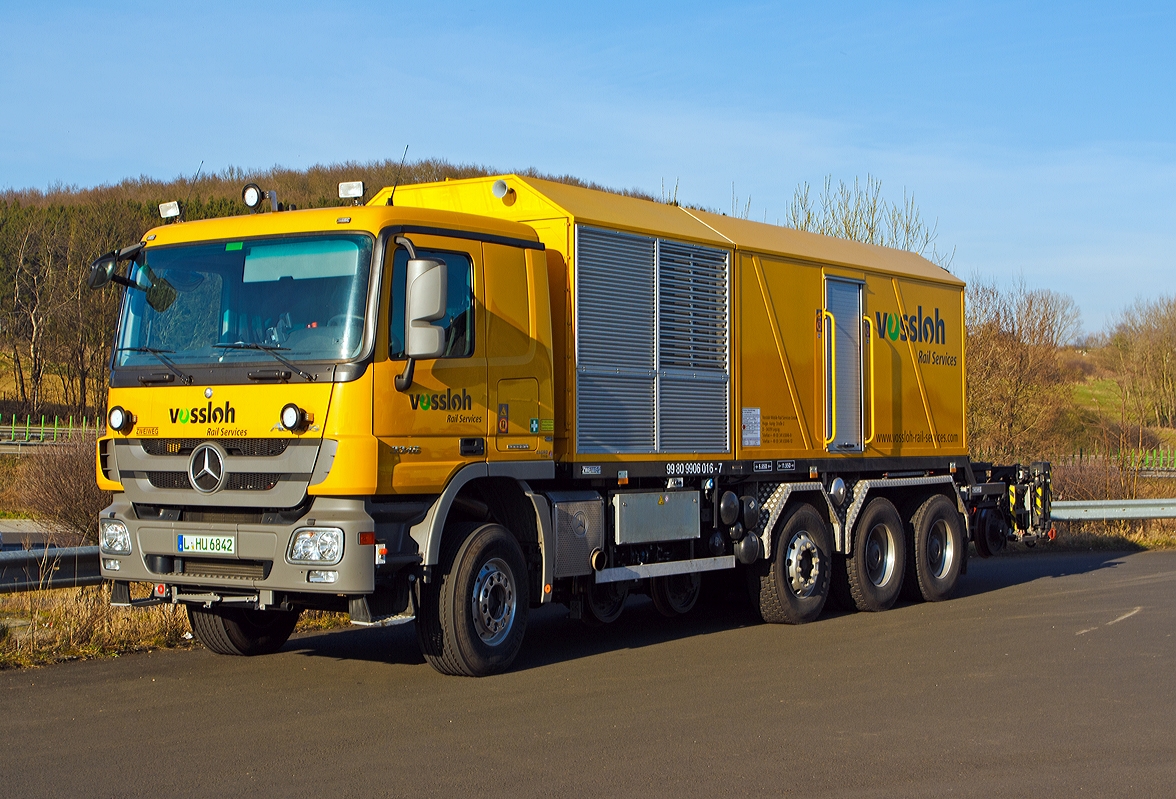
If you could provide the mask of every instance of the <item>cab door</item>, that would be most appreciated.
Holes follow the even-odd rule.
[[[490,395],[492,450],[490,460],[525,460],[551,457],[554,428],[550,306],[545,258],[540,250],[487,242],[483,244],[485,263],[485,291],[488,388]]]
[[[440,491],[453,473],[464,464],[486,460],[486,439],[490,422],[488,408],[485,309],[482,303],[484,272],[480,242],[437,235],[407,234],[419,258],[440,260],[446,264],[447,295],[445,316],[434,323],[445,328],[445,352],[441,357],[415,361],[413,382],[403,393],[394,387],[395,377],[405,371],[405,290],[408,250],[389,239],[386,249],[381,300],[381,329],[377,341],[373,394],[373,432],[380,442],[378,493],[428,493]]]

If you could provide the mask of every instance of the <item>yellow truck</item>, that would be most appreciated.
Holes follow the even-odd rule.
[[[97,445],[97,482],[115,498],[99,519],[102,569],[116,604],[184,603],[197,638],[216,653],[250,655],[274,651],[287,640],[303,608],[342,611],[361,626],[415,622],[424,657],[445,674],[485,675],[509,668],[523,639],[529,609],[557,602],[591,625],[614,621],[632,592],[646,592],[668,617],[692,610],[708,572],[739,570],[765,622],[801,623],[817,618],[829,598],[847,608],[884,611],[900,597],[938,601],[952,595],[971,546],[985,556],[1017,537],[1033,541],[1049,533],[1049,464],[998,466],[970,461],[965,426],[964,283],[918,255],[530,177],[506,176],[384,188],[362,206],[363,184],[340,184],[354,205],[291,211],[254,183],[242,191],[250,215],[182,223],[177,203],[160,206],[169,221],[91,265],[90,288],[116,284],[124,290],[111,364],[107,430]]]

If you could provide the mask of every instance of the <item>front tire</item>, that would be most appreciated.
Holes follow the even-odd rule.
[[[440,578],[422,589],[418,633],[423,655],[432,666],[442,673],[465,676],[486,676],[508,670],[518,652],[525,632],[529,602],[529,584],[524,556],[516,538],[499,524],[487,524],[473,530],[449,558],[444,558]]]
[[[218,654],[244,656],[264,655],[278,651],[291,635],[298,621],[300,611],[260,610],[219,606],[209,608],[188,604],[187,611],[190,625],[195,636],[207,649]]]
[[[901,518],[891,501],[878,496],[866,506],[855,527],[852,553],[846,560],[846,570],[853,603],[858,610],[876,612],[892,608],[902,588],[906,561],[906,538]]]
[[[774,554],[766,571],[749,571],[753,598],[764,621],[770,623],[800,624],[815,620],[823,609],[829,592],[833,562],[833,542],[829,529],[823,518],[809,504],[799,504],[780,522],[774,542]]]

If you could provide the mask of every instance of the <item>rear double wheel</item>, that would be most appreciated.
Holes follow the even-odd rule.
[[[854,527],[852,552],[845,560],[845,568],[850,596],[854,607],[862,611],[879,611],[888,609],[894,604],[902,588],[906,561],[906,538],[901,517],[892,503],[883,497],[877,497],[868,503]]]
[[[421,587],[418,609],[417,632],[423,655],[432,666],[442,673],[467,676],[484,676],[505,671],[513,662],[523,641],[530,599],[525,560],[519,543],[509,531],[497,524],[446,530],[439,578]]]
[[[907,574],[904,581],[903,595],[913,600],[938,601],[945,600],[953,594],[959,579],[966,542],[961,515],[953,502],[943,495],[936,494],[926,499],[912,516],[908,532],[912,550],[907,559]]]
[[[260,610],[226,606],[205,607],[189,604],[187,610],[190,625],[195,636],[206,648],[218,654],[246,656],[269,654],[278,651],[293,632],[300,614],[298,610]]]
[[[749,586],[753,600],[764,622],[798,624],[815,620],[823,609],[829,592],[833,562],[833,542],[829,529],[823,518],[809,504],[798,504],[788,511],[778,524],[773,555],[765,567],[749,568]]]

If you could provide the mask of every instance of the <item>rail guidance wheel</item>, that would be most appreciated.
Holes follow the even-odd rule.
[[[935,495],[926,500],[913,516],[911,522],[914,546],[913,561],[916,582],[921,597],[927,601],[941,601],[950,597],[957,585],[966,544],[961,517],[955,505],[943,495]]]
[[[218,654],[248,656],[270,654],[279,650],[293,632],[300,614],[299,610],[260,610],[221,606],[207,608],[189,603],[187,610],[190,625],[195,636],[206,648]]]
[[[425,658],[442,673],[469,676],[485,676],[507,670],[516,656],[524,636],[529,605],[529,582],[523,553],[515,537],[499,524],[486,524],[472,530],[456,550],[443,559],[441,573],[432,586],[422,587],[418,635]],[[445,531],[459,538],[461,531]]]
[[[852,600],[857,609],[864,611],[879,611],[888,609],[894,604],[902,588],[906,559],[906,539],[901,517],[892,503],[883,497],[877,497],[867,504],[854,529],[852,553],[846,560],[846,569]]]
[[[696,572],[650,578],[650,594],[656,608],[663,616],[672,617],[688,613],[697,603],[701,587],[701,575]]]
[[[780,520],[774,540],[774,554],[766,573],[752,574],[752,591],[762,617],[768,623],[800,624],[816,619],[823,609],[829,592],[833,562],[833,547],[832,536],[823,518],[809,504],[798,504]]]
[[[584,596],[582,622],[590,626],[598,626],[611,623],[621,615],[631,587],[632,581],[622,581],[617,582],[598,584],[593,582],[588,585]]]

